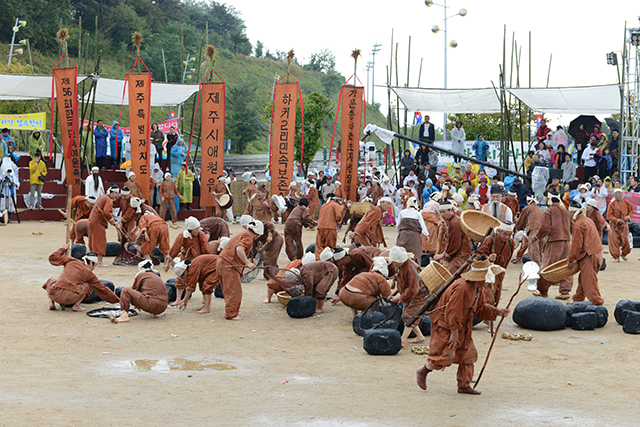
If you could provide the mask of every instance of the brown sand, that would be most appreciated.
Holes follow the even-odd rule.
[[[325,314],[306,319],[290,319],[274,296],[272,305],[261,304],[267,291],[264,280],[245,284],[240,322],[224,321],[223,300],[214,299],[210,315],[195,314],[202,295],[197,291],[184,313],[171,308],[157,320],[144,312],[126,324],[114,325],[106,319],[95,319],[70,310],[50,312],[42,285],[48,277],[57,276],[62,269],[49,265],[46,258],[64,241],[63,224],[31,222],[0,227],[1,291],[7,310],[2,321],[0,396],[0,425],[126,425],[305,426],[360,426],[433,425],[460,426],[558,426],[635,425],[638,412],[635,402],[640,390],[635,381],[640,337],[624,334],[613,318],[613,307],[622,298],[638,299],[638,250],[633,250],[628,263],[612,264],[600,274],[602,292],[611,316],[605,328],[581,332],[568,329],[555,332],[522,331],[509,319],[504,322],[502,331],[532,333],[532,342],[498,339],[480,387],[481,397],[456,394],[455,367],[428,375],[428,392],[417,389],[414,373],[426,360],[407,349],[392,357],[373,357],[363,351],[361,338],[352,332],[350,310],[342,305],[325,305]],[[136,267],[113,267],[97,270],[98,277],[112,281],[118,286],[131,286]],[[473,334],[479,354],[476,376],[488,350],[491,336],[479,324]],[[501,307],[515,290],[520,266],[509,266]],[[305,245],[314,242],[315,232],[304,231]],[[389,243],[395,242],[395,229],[384,228]],[[107,240],[116,241],[115,230],[109,227]],[[516,301],[530,296],[524,286]],[[84,305],[88,310],[101,307],[102,303]],[[174,277],[173,272],[162,273],[163,279]],[[183,230],[170,230],[172,238]],[[237,234],[239,226],[233,225],[230,231]],[[286,263],[284,249],[279,263]]]

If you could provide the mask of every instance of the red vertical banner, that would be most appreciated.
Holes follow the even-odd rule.
[[[150,166],[152,162],[150,158],[150,106],[151,84],[151,73],[146,72],[144,73],[130,73],[127,75],[129,115],[130,133],[131,155],[132,170],[136,176],[136,182],[141,186],[145,199],[149,201]]]
[[[214,206],[213,187],[224,170],[224,146],[225,124],[226,87],[225,82],[202,82],[200,95],[202,100],[201,121],[202,148],[201,167],[201,189],[200,206],[210,207]]]
[[[295,129],[298,86],[298,82],[277,82],[275,86],[273,104],[272,117],[270,170],[271,176],[271,195],[279,195],[285,197],[288,193],[289,185],[293,178],[295,145]]]
[[[72,186],[72,196],[74,197],[81,194],[81,176],[80,153],[78,138],[77,89],[77,67],[67,67],[65,68],[54,68],[53,71],[56,93],[58,112],[59,117],[64,161],[67,184]]]
[[[345,86],[343,90],[341,110],[342,114],[341,119],[341,159],[340,178],[348,200],[355,201],[357,197],[357,176],[359,145],[362,123],[363,99],[364,91],[364,87],[349,86]]]

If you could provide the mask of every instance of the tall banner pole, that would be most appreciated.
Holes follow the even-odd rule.
[[[362,130],[362,119],[364,87],[354,86],[345,86],[342,98],[341,111],[342,115],[341,126],[341,157],[340,176],[348,200],[355,201],[357,197],[357,175],[358,159],[360,135]]]
[[[141,186],[145,200],[150,201],[150,120],[151,73],[147,72],[129,73],[127,77],[130,132],[131,156],[132,171],[136,174],[135,180]]]
[[[202,187],[200,199],[200,205],[204,207],[214,207],[213,187],[224,170],[224,148],[225,126],[226,84],[223,80],[222,82],[201,82],[201,97],[202,101],[201,120],[202,149],[201,166],[201,183]]]
[[[279,82],[275,84],[274,95],[274,102],[271,121],[271,162],[270,166],[271,180],[271,195],[279,195],[283,197],[288,194],[289,185],[293,178],[295,149],[295,132],[298,86],[298,82]]]

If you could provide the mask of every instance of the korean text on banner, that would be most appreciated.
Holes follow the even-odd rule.
[[[81,189],[81,176],[80,153],[78,138],[77,92],[77,68],[73,67],[68,67],[64,68],[55,68],[53,72],[59,116],[62,144],[64,155],[65,170],[67,183],[72,185],[72,197],[80,195]]]
[[[218,180],[218,177],[224,173],[224,151],[225,117],[226,87],[224,82],[206,82],[201,84],[201,97],[202,101],[201,120],[202,150],[202,155],[201,162],[202,166],[201,178],[202,188],[200,202],[201,206],[210,207],[214,206],[214,198],[212,194],[213,188]]]
[[[5,128],[17,130],[46,130],[46,112],[39,112],[41,113],[23,114],[0,114],[0,128]]]
[[[342,100],[341,111],[342,115],[341,128],[341,160],[340,177],[348,200],[355,201],[357,196],[357,176],[359,145],[362,126],[363,99],[364,87],[345,86]]]
[[[132,170],[136,176],[135,180],[141,187],[146,200],[150,200],[149,194],[150,188],[150,117],[151,73],[130,73],[127,77],[127,81],[129,97],[129,113],[131,154]]]
[[[293,176],[295,145],[295,130],[298,84],[297,82],[280,82],[275,84],[274,99],[274,104],[272,120],[271,151],[270,167],[271,177],[271,194],[285,197],[288,193],[289,185],[292,180]]]

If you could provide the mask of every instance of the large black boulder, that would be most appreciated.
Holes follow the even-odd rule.
[[[431,260],[430,257],[430,255],[426,253],[423,253],[421,256],[421,267],[423,267],[423,268],[429,265]]]
[[[78,259],[80,259],[86,254],[87,250],[86,246],[83,244],[73,244],[71,250],[71,257]]]
[[[153,256],[157,258],[160,262],[164,262],[164,256],[160,251],[158,247],[155,247],[153,252]]]
[[[306,248],[305,253],[315,253],[315,243],[311,244]]]
[[[635,304],[631,300],[625,299],[618,302],[614,310],[614,316],[618,324],[623,325],[625,324],[625,320],[627,315],[627,312],[638,311]]]
[[[567,327],[572,327],[572,318],[573,314],[580,313],[587,311],[587,307],[593,306],[591,302],[586,301],[582,302],[575,302],[565,305],[566,320],[565,325]]]
[[[287,304],[286,309],[288,315],[293,318],[304,318],[314,316],[316,308],[316,303],[315,299],[311,296],[299,296],[291,298]]]
[[[107,242],[106,252],[105,256],[109,257],[113,257],[117,256],[120,251],[122,245],[118,242]]]
[[[418,326],[420,330],[424,336],[429,336],[431,332],[431,326],[432,324],[429,316],[424,315],[421,319]],[[409,336],[409,338],[414,338],[416,333],[412,332],[411,332]]]
[[[223,292],[221,286],[221,284],[218,284],[214,289],[214,296],[217,298],[224,298]]]
[[[121,296],[121,294],[123,287],[117,287],[114,292],[119,299]]]
[[[566,318],[566,314],[564,305],[558,301],[539,297],[532,297],[524,300],[517,304],[513,312],[513,321],[523,328],[542,331],[546,331],[559,330],[565,328]]]
[[[607,324],[609,314],[607,308],[603,306],[597,306],[594,305],[586,307],[585,312],[595,312],[598,318],[598,323],[596,327],[599,328],[603,327]]]
[[[392,304],[385,305],[378,308],[378,311],[384,314],[390,321],[394,321],[397,323],[397,327],[398,331],[402,334],[404,330],[404,323],[402,319],[402,315],[403,305],[399,304],[391,303]]]
[[[373,329],[365,332],[363,346],[366,352],[372,355],[395,355],[402,349],[401,336],[397,329]]]
[[[165,282],[165,286],[168,294],[168,301],[173,303],[176,299],[177,295],[177,293],[175,285],[175,278],[171,278],[173,279],[169,279]]]
[[[640,334],[640,312],[634,311],[626,311],[626,315],[625,320],[623,326],[623,332],[631,334]]]
[[[597,327],[598,323],[598,315],[594,312],[583,312],[579,313],[572,314],[571,328],[575,330],[593,330]]]

